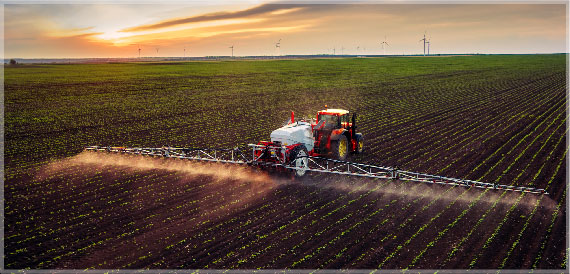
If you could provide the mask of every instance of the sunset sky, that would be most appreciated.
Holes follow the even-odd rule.
[[[425,31],[431,43],[430,53],[549,53],[566,52],[566,6],[562,4],[483,4],[361,4],[305,4],[311,2],[288,2],[284,4],[262,1],[192,1],[181,4],[174,2],[166,4],[39,4],[6,4],[4,8],[4,30],[5,58],[73,58],[96,57],[137,57],[139,45],[142,57],[150,57],[231,55],[232,44],[235,56],[254,55],[321,54],[367,54],[419,54],[423,52],[422,40]],[[383,40],[389,45],[382,49]],[[280,40],[280,49],[274,45]]]

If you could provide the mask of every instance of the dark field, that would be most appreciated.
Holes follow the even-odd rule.
[[[449,269],[566,269],[566,158],[567,154],[566,55],[529,55],[525,56],[474,56],[439,58],[383,58],[259,61],[44,65],[5,66],[5,267],[9,269],[36,268],[112,269],[119,268],[209,268],[278,269],[282,268]],[[421,184],[417,183],[316,175],[298,181],[248,168],[139,157],[81,152],[87,145],[232,147],[269,139],[269,133],[287,120],[291,109],[297,117],[312,117],[325,105],[357,111],[359,128],[365,137],[365,154],[351,156],[350,161],[397,167],[401,169],[509,185],[545,188],[551,195],[537,195]]]

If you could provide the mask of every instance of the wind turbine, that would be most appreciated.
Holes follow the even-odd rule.
[[[156,50],[157,54],[157,58],[158,56],[159,48],[157,46]]]
[[[430,53],[430,44],[431,36],[426,43],[428,47],[427,54],[429,57]]]
[[[426,40],[426,32],[424,32],[424,34],[423,39],[418,40],[421,41],[419,42],[423,41],[424,47],[423,55],[425,56],[425,52]]]
[[[233,45],[228,48],[231,48],[232,52],[232,59],[234,55],[233,50],[234,52],[234,45]]]
[[[138,46],[138,47],[139,59],[140,57],[141,49],[139,44]]]
[[[385,35],[385,38],[383,42],[381,42],[381,46],[383,50],[383,55],[387,55],[385,54],[385,50],[384,43],[386,46],[390,46],[389,45],[386,40],[387,40]]]
[[[184,48],[184,56],[185,58],[186,49],[185,45]]]
[[[280,41],[283,39],[279,39],[277,43],[275,43],[275,47],[276,49],[277,55],[280,55]]]
[[[344,55],[344,49],[345,49],[342,45],[341,50],[341,55]]]

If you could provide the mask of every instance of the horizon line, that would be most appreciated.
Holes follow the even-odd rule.
[[[276,55],[215,55],[193,56],[156,56],[134,57],[31,57],[3,57],[5,61],[10,59],[19,60],[56,60],[60,59],[71,60],[100,59],[137,59],[141,60],[146,59],[163,59],[167,58],[176,59],[209,58],[237,58],[260,57],[266,58],[289,57],[317,56],[338,57],[377,57],[400,56],[436,56],[459,55],[546,55],[565,54],[569,54],[570,52],[546,52],[544,53],[442,53],[424,54],[420,53],[408,54],[298,54]]]

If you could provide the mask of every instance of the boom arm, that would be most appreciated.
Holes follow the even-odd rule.
[[[274,155],[284,155],[285,146],[268,146],[249,144],[252,149],[251,159],[241,148],[225,149],[183,148],[168,147],[156,148],[138,148],[94,146],[86,147],[86,151],[94,151],[154,156],[212,162],[280,167],[291,170],[301,170],[316,172],[374,178],[393,179],[434,184],[502,190],[538,194],[549,194],[543,189],[529,187],[506,185],[501,185],[497,183],[490,183],[440,176],[402,170],[392,167],[385,167],[330,159],[321,157],[305,156],[308,160],[308,165],[304,167],[296,167],[284,158],[271,163],[263,160],[265,154]],[[262,152],[256,156],[256,151]]]

